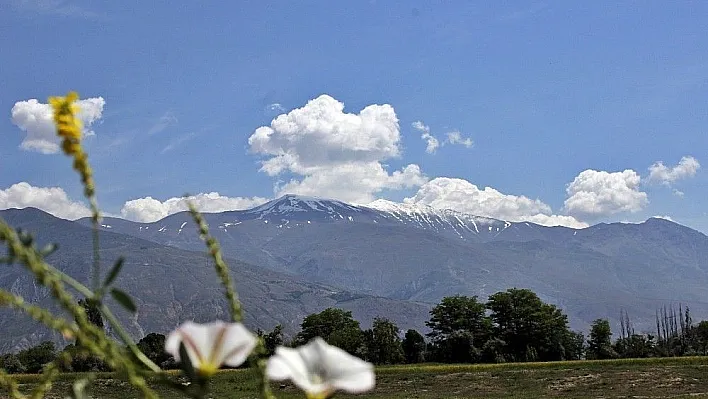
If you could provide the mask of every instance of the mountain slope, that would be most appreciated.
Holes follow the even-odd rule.
[[[621,307],[629,311],[638,329],[652,329],[655,309],[665,304],[681,302],[691,307],[697,317],[708,317],[703,301],[708,295],[708,237],[686,227],[661,219],[652,219],[640,224],[601,224],[582,229],[547,227],[525,222],[513,223],[420,206],[379,201],[366,206],[355,206],[336,201],[288,195],[250,210],[219,213],[205,215],[228,256],[270,269],[292,274],[314,282],[342,286],[354,291],[393,298],[435,302],[443,296],[454,294],[486,295],[515,286],[531,288],[545,299],[565,307],[574,326],[584,328],[597,317],[617,318]],[[120,220],[106,220],[112,229],[149,240],[186,249],[195,249],[200,243],[186,213],[179,213],[154,223],[133,223]]]
[[[116,284],[134,297],[140,312],[131,316],[119,310],[119,315],[135,338],[140,338],[150,332],[167,332],[184,320],[204,321],[228,318],[226,301],[212,265],[204,252],[186,251],[125,235],[103,231],[101,235],[101,255],[104,272],[121,255],[126,255],[126,261]],[[300,278],[229,260],[233,278],[245,309],[245,323],[252,328],[269,329],[281,322],[288,334],[296,333],[304,316],[334,306],[349,310],[366,327],[375,316],[384,316],[396,321],[401,328],[423,329],[430,305],[360,294],[322,284],[310,283]],[[77,223],[59,219],[35,209],[0,211],[0,216],[10,224],[34,232],[40,243],[57,242],[60,249],[48,258],[49,262],[81,281],[85,281],[89,273],[92,253],[90,229]],[[49,338],[61,343],[63,339],[33,322],[23,315],[3,308],[0,312],[0,352],[21,348]],[[21,295],[29,300],[49,307],[53,304],[47,290],[36,284],[30,274],[19,265],[4,266],[0,273],[0,287]]]

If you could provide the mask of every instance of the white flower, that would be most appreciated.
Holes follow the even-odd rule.
[[[338,390],[342,390],[352,393],[358,393],[373,389],[375,382],[373,365],[347,353],[343,350],[327,344],[322,338],[316,337],[308,343],[295,349],[279,346],[274,355],[268,360],[266,373],[269,379],[276,380],[283,380],[290,379],[296,385],[307,393],[309,398],[326,398]]]
[[[257,338],[240,323],[226,323],[221,320],[206,324],[197,324],[189,321],[184,323],[178,328],[170,333],[166,340],[165,351],[174,356],[175,360],[180,361],[179,346],[183,342],[192,365],[201,375],[206,376],[212,375],[223,365],[234,367],[242,364],[257,344]]]

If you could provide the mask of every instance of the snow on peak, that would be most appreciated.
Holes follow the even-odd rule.
[[[340,201],[315,197],[286,194],[286,195],[266,203],[247,211],[246,213],[258,213],[260,219],[268,215],[282,215],[303,212],[323,212],[329,214],[335,214],[341,218],[341,213],[344,212],[358,211],[358,208]]]
[[[387,219],[407,224],[412,224],[424,229],[430,229],[439,232],[445,230],[450,231],[461,238],[468,234],[480,234],[483,230],[488,233],[497,234],[511,226],[510,222],[503,221],[461,213],[450,209],[438,209],[422,204],[400,203],[379,199],[362,206],[381,213]],[[483,229],[479,226],[489,226]]]
[[[383,199],[377,199],[377,200],[362,206],[372,209],[384,212],[396,212],[412,214],[413,213],[432,213],[435,211],[433,208],[426,205],[409,204],[405,203],[399,203]]]

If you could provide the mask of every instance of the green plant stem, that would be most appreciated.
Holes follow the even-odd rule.
[[[101,304],[101,311],[123,341],[129,348],[134,355],[146,366],[151,369],[151,371],[158,373],[163,371],[153,362],[139,349],[130,336],[110,310],[105,304]]]
[[[4,386],[13,399],[22,399],[27,397],[19,391],[18,382],[15,380],[8,374],[2,369],[0,367],[0,387]]]
[[[105,304],[101,303],[99,309],[111,326],[136,357],[146,366],[155,372],[161,372],[162,370],[143,353],[142,353],[128,333],[122,326],[110,309]],[[58,274],[63,281],[83,295],[88,298],[92,298],[94,294],[92,291],[76,280],[55,268],[48,266]]]
[[[99,234],[99,230],[100,212],[94,195],[89,197],[90,206],[92,213],[92,232],[93,254],[92,281],[93,290],[96,291],[99,289],[100,273],[100,257]]]
[[[57,359],[50,363],[46,365],[42,373],[39,378],[39,383],[32,392],[30,397],[33,399],[42,399],[51,388],[55,379],[59,376],[60,372],[58,365],[59,361],[65,361],[61,358],[57,358]]]
[[[188,200],[188,207],[194,221],[197,225],[201,239],[205,241],[208,251],[215,263],[216,272],[226,290],[225,294],[230,306],[232,321],[240,323],[243,319],[243,314],[241,304],[230,277],[228,266],[224,260],[223,255],[218,242],[214,237],[210,235],[207,223],[203,217],[192,202]]]

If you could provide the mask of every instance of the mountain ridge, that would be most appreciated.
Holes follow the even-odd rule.
[[[116,281],[116,285],[130,294],[138,305],[138,314],[131,315],[116,306],[112,306],[135,340],[150,332],[167,333],[184,320],[207,322],[216,318],[228,319],[228,305],[210,259],[206,256],[205,247],[199,252],[188,251],[117,233],[103,231],[101,235],[101,255],[104,273],[120,255],[126,259],[121,273]],[[295,276],[268,270],[226,258],[238,292],[244,305],[245,323],[251,328],[270,329],[277,324],[282,324],[287,335],[294,335],[299,329],[299,324],[306,315],[320,311],[328,307],[338,307],[348,310],[365,326],[369,326],[374,317],[381,316],[394,320],[403,328],[423,329],[430,305],[367,295],[328,285],[308,282]],[[92,259],[91,230],[78,223],[57,218],[37,209],[0,211],[0,217],[13,226],[33,232],[39,247],[49,242],[58,243],[58,250],[46,259],[51,264],[80,281],[87,280]],[[62,345],[67,343],[60,334],[51,332],[25,315],[9,309],[0,309],[0,353],[25,348],[48,338]],[[31,274],[21,265],[4,266],[0,273],[0,286],[22,296],[29,301],[54,310],[59,310],[46,289],[36,284]]]
[[[696,311],[696,317],[708,317],[703,301],[708,294],[708,236],[671,221],[653,218],[639,224],[601,223],[581,229],[542,226],[528,222],[506,222],[442,211],[427,213],[428,208],[380,202],[369,207],[310,197],[286,196],[250,210],[203,214],[226,257],[313,283],[345,288],[351,292],[400,300],[433,303],[448,295],[478,295],[483,301],[490,294],[513,287],[533,289],[543,299],[564,308],[574,328],[585,329],[596,317],[617,321],[620,307],[629,312],[637,329],[653,329],[655,309],[667,304],[680,302]],[[157,222],[141,223],[105,218],[102,229],[189,251],[203,251],[203,245],[187,212],[171,215]],[[76,223],[87,225],[91,222],[84,219]]]

